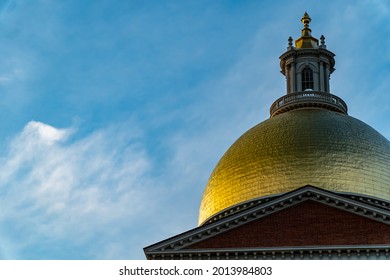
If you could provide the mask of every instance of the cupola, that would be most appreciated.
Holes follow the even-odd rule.
[[[320,38],[320,45],[318,40],[311,35],[311,30],[309,26],[311,19],[306,11],[301,20],[304,26],[301,36],[295,42],[295,48],[293,45],[293,39],[289,36],[287,51],[280,56],[280,62],[281,72],[286,78],[286,95],[281,97],[272,104],[270,111],[271,117],[293,109],[305,107],[319,107],[342,113],[347,114],[347,105],[342,99],[330,93],[330,76],[334,69],[335,62],[334,58],[335,54],[326,49],[325,38],[322,34]]]

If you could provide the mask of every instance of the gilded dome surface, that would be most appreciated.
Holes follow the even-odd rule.
[[[273,117],[257,125],[242,135],[225,153],[213,171],[204,192],[200,208],[199,225],[217,213],[236,204],[259,197],[284,193],[309,184],[321,188],[332,191],[362,194],[390,200],[390,142],[384,137],[368,125],[350,116],[329,110],[308,108],[293,110]]]

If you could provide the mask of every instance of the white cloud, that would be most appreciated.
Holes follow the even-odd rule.
[[[61,140],[65,140],[68,135],[70,131],[66,129],[58,129],[40,122],[32,121],[27,124],[22,133],[23,140],[18,140],[24,142],[32,142],[36,144],[41,143],[47,145],[51,145]]]
[[[27,124],[21,133],[11,141],[9,154],[0,160],[0,203],[1,207],[0,218],[0,227],[18,228],[19,235],[11,230],[6,234],[11,243],[0,245],[4,252],[7,248],[8,252],[3,254],[9,258],[30,256],[34,258],[33,252],[26,252],[26,248],[49,247],[52,242],[70,243],[70,247],[79,245],[88,240],[96,239],[103,243],[102,248],[90,248],[89,256],[73,252],[73,257],[86,258],[105,258],[99,252],[110,251],[111,242],[115,243],[124,229],[120,221],[125,221],[126,228],[138,217],[151,200],[148,194],[148,184],[145,175],[150,167],[150,162],[138,139],[124,132],[124,127],[119,125],[98,131],[82,138],[71,141],[71,136],[75,129],[59,129],[43,123],[31,121]],[[40,258],[51,258],[50,252],[48,256],[40,255]],[[61,258],[61,254],[56,252],[57,257]],[[115,256],[118,258],[127,256]]]

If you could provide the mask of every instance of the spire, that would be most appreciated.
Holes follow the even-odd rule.
[[[305,12],[301,20],[304,25],[305,28],[308,28],[309,26],[310,21],[311,23],[311,19],[307,12],[305,10]]]
[[[315,38],[311,36],[311,30],[309,27],[310,21],[311,23],[311,18],[307,12],[305,12],[301,20],[304,26],[301,37],[295,41],[296,47],[297,48],[318,48],[318,40]]]

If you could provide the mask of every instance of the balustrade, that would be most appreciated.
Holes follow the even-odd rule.
[[[271,117],[279,114],[296,108],[307,107],[316,107],[325,108],[342,113],[347,114],[347,106],[345,102],[339,97],[329,93],[314,91],[306,91],[302,92],[297,92],[285,95],[276,100],[272,105],[270,109],[270,113]]]

